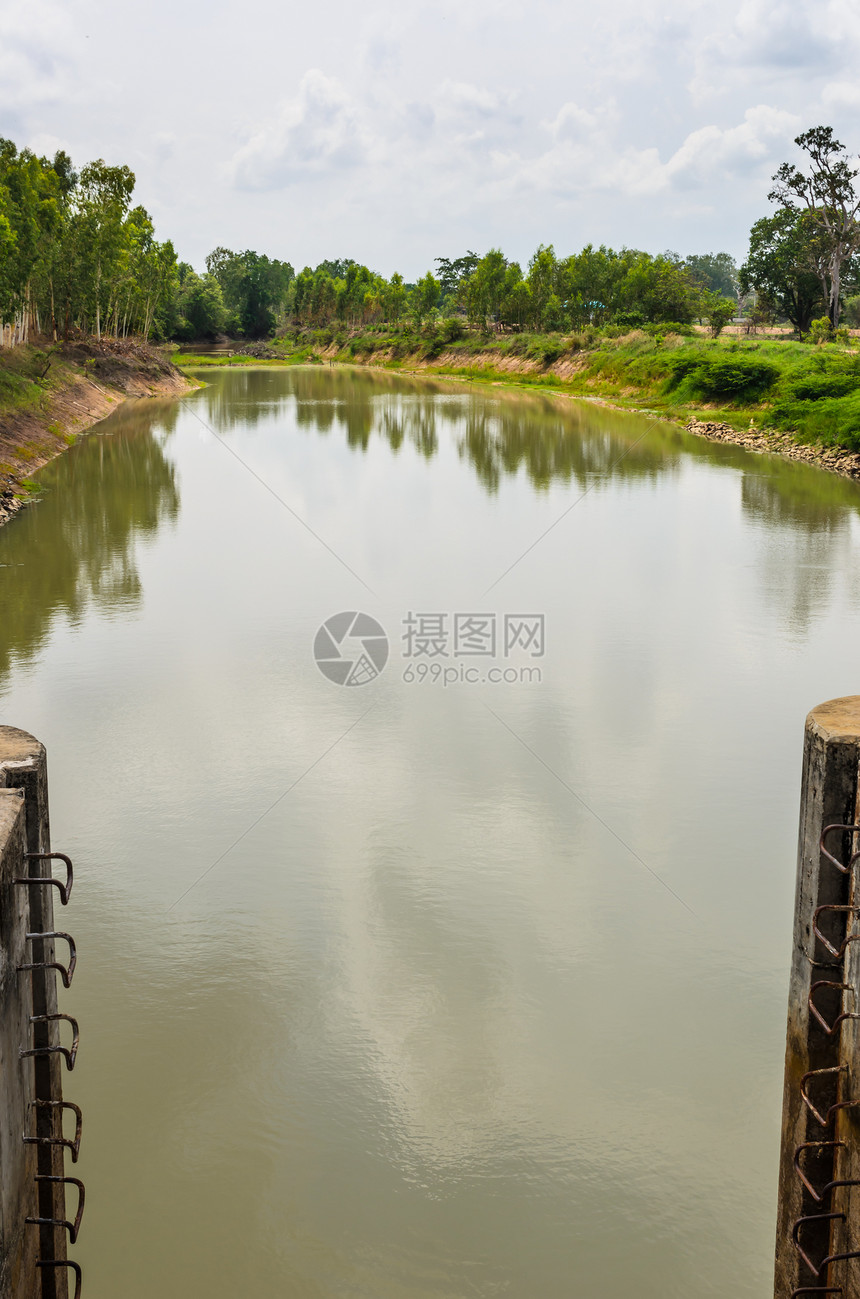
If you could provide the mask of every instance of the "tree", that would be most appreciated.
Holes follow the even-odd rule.
[[[180,327],[187,338],[214,338],[225,326],[227,314],[220,286],[215,276],[208,272],[199,277],[190,266],[184,264],[180,269],[181,283],[179,302],[181,314],[188,328]]]
[[[219,246],[206,257],[207,271],[218,281],[228,314],[227,327],[247,337],[258,338],[270,334],[284,315],[294,271],[290,264],[271,259],[252,250],[237,253]]]
[[[737,300],[738,294],[738,270],[734,258],[725,252],[714,254],[692,254],[685,257],[684,264],[694,282],[704,290],[719,293],[725,297]]]
[[[807,213],[809,220],[804,228],[808,236],[807,260],[820,282],[833,329],[837,327],[840,313],[843,272],[860,246],[860,196],[855,192],[854,182],[860,171],[847,162],[845,145],[835,139],[832,127],[817,126],[796,137],[795,142],[809,157],[808,174],[790,163],[783,163],[773,178],[774,186],[768,196],[785,210]]]
[[[402,275],[395,272],[383,290],[383,307],[386,319],[394,323],[398,323],[402,315],[406,298],[406,291]]]
[[[712,337],[717,338],[733,317],[737,308],[735,300],[724,296],[721,292],[707,291],[702,296],[701,310],[711,329]]]
[[[527,279],[530,292],[532,323],[535,329],[540,330],[546,327],[548,306],[555,293],[558,280],[558,264],[553,246],[540,245],[533,255],[529,263]]]
[[[500,315],[505,292],[507,263],[501,251],[493,248],[480,260],[465,285],[465,294],[469,319],[485,325],[489,316],[497,321]]]
[[[467,250],[466,254],[453,260],[439,257],[434,259],[438,269],[438,280],[443,301],[449,306],[462,306],[466,286],[481,260],[477,254],[471,250]]]
[[[783,208],[771,216],[760,219],[752,226],[748,258],[738,271],[741,293],[755,292],[760,306],[772,305],[778,313],[787,318],[801,337],[807,333],[813,317],[825,308],[826,301],[819,278],[809,265],[809,214],[790,208]]]
[[[433,311],[439,299],[440,293],[440,284],[429,270],[426,275],[418,281],[413,292],[413,308],[418,326],[422,324],[423,319]]]
[[[639,311],[646,321],[690,323],[698,311],[698,292],[683,264],[666,254],[655,257],[643,252],[631,254],[626,274],[616,288],[619,309],[623,311]]]
[[[83,226],[85,254],[89,264],[91,293],[91,317],[95,322],[96,337],[101,338],[102,309],[115,286],[114,279],[123,243],[123,224],[135,183],[134,175],[127,166],[110,167],[101,158],[83,168],[80,178],[79,212]]]

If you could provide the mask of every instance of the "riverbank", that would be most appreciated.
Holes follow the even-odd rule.
[[[715,340],[669,330],[595,331],[576,337],[515,335],[491,340],[474,334],[446,340],[452,322],[441,322],[434,333],[394,335],[368,331],[344,339],[328,330],[298,331],[292,336],[246,346],[231,355],[176,354],[178,365],[241,365],[350,364],[420,375],[427,374],[462,381],[530,388],[655,416],[702,437],[813,464],[840,475],[860,479],[860,351],[849,345],[812,346],[787,339]]]
[[[38,490],[30,475],[74,443],[77,437],[105,417],[124,400],[162,395],[179,395],[196,387],[159,349],[127,340],[85,340],[73,343],[40,347],[34,345],[0,351],[0,526],[14,516]]]

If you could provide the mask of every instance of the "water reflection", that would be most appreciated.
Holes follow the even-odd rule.
[[[176,425],[179,409],[175,401],[153,399],[125,404],[102,426],[111,436],[101,436],[97,429],[38,475],[45,494],[39,503],[25,510],[0,532],[0,597],[3,625],[0,640],[0,681],[6,676],[15,657],[32,657],[46,640],[57,616],[64,613],[72,625],[81,621],[89,607],[104,613],[139,604],[142,593],[135,553],[136,538],[154,535],[163,522],[177,520],[180,502],[173,463],[165,456],[164,444]]]
[[[461,459],[472,467],[487,493],[497,493],[503,480],[522,471],[536,488],[546,489],[555,483],[575,483],[582,489],[597,479],[608,482],[661,479],[678,473],[684,451],[696,454],[696,458],[742,471],[742,508],[751,518],[815,532],[839,530],[860,506],[857,483],[776,457],[754,455],[737,446],[708,442],[662,421],[548,394],[506,392],[501,396],[491,388],[361,369],[309,367],[286,370],[242,370],[204,374],[209,386],[194,398],[219,434],[289,415],[299,429],[324,435],[342,431],[349,446],[366,452],[375,436],[396,452],[406,444],[430,460],[439,452],[441,431],[452,434]]]
[[[49,469],[45,501],[0,534],[0,580],[28,597],[0,626],[14,717],[50,743],[57,839],[81,864],[75,931],[85,955],[68,1009],[89,1026],[74,1086],[90,1123],[84,1176],[93,1190],[80,1252],[93,1298],[194,1293],[409,1299],[504,1295],[565,1299],[574,1292],[658,1299],[765,1294],[770,1267],[798,754],[785,739],[813,699],[846,692],[857,634],[855,484],[697,439],[670,426],[560,399],[377,373],[315,369],[205,372],[209,387],[185,402],[128,408]],[[274,491],[341,554],[360,538],[361,568],[395,620],[394,595],[469,592],[551,527],[587,488],[588,500],[509,580],[506,608],[546,609],[553,642],[542,683],[503,692],[407,689],[395,660],[368,692],[338,691],[314,669],[310,649],[318,621],[356,596],[350,577],[271,497]],[[622,840],[697,910],[695,921],[633,861]],[[50,633],[49,651],[22,671],[13,666]],[[193,404],[235,454],[203,434]],[[110,797],[93,785],[92,772],[110,772]]]

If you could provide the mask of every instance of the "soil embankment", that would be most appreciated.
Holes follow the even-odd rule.
[[[70,446],[77,436],[105,417],[123,400],[184,393],[196,387],[157,348],[125,340],[85,340],[43,349],[29,347],[0,352],[0,526],[7,521],[28,501],[30,475]]]

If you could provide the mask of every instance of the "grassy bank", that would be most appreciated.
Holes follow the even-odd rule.
[[[28,346],[0,350],[0,524],[12,516],[38,489],[30,475],[72,444],[79,434],[110,413],[125,398],[162,394],[180,394],[192,386],[160,351],[132,341],[84,340],[59,346]]]
[[[371,329],[362,331],[302,330],[229,358],[183,354],[173,357],[178,364],[322,363],[331,360],[406,369],[420,368],[458,377],[552,388],[576,395],[602,398],[632,409],[649,409],[683,423],[691,417],[723,422],[739,429],[750,426],[790,433],[807,442],[860,450],[860,349],[850,345],[812,345],[786,339],[708,339],[682,326],[649,326],[631,331],[616,327],[564,336],[514,334],[501,337],[468,331],[455,319],[416,330]]]

